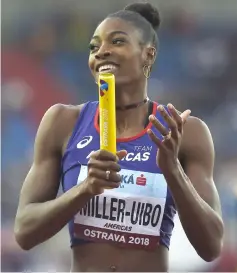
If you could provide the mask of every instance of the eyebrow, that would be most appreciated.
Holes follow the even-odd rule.
[[[126,32],[122,31],[114,31],[110,32],[108,36],[109,36],[109,37],[114,35],[117,34],[122,34],[128,36],[128,34]],[[99,40],[97,39],[100,39],[100,36],[96,35],[92,37],[91,40],[95,39]]]

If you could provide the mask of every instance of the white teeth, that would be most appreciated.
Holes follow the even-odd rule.
[[[104,65],[100,66],[98,71],[100,72],[109,70],[112,71],[110,70],[115,70],[116,68],[116,66],[114,65],[109,65],[111,64],[107,65]]]

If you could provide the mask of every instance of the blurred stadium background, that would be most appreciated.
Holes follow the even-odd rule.
[[[48,107],[55,103],[68,103],[75,104],[97,99],[97,89],[87,66],[89,40],[97,24],[109,13],[117,10],[134,1],[96,0],[2,0],[2,70],[1,74],[2,102],[2,160],[1,164],[2,170],[2,223],[1,227],[2,243],[1,247],[2,271],[68,271],[70,266],[69,236],[65,227],[56,237],[28,252],[21,251],[15,242],[13,235],[13,224],[21,186],[32,160],[32,151],[34,138],[40,119]],[[155,0],[150,2],[159,8],[163,21],[159,32],[160,44],[160,52],[150,80],[149,89],[150,98],[166,104],[171,101],[181,110],[188,108],[192,109],[192,114],[201,117],[209,126],[213,135],[216,151],[215,181],[220,194],[225,224],[225,246],[221,259],[208,265],[199,258],[187,240],[178,220],[171,243],[170,262],[172,271],[207,271],[211,272],[222,271],[237,271],[237,67],[237,0]]]

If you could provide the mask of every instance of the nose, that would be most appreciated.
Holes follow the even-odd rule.
[[[104,59],[110,56],[111,55],[111,51],[102,46],[100,48],[95,55],[95,59],[100,60],[100,59]]]

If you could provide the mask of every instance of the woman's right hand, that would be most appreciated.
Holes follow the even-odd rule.
[[[123,150],[119,151],[115,155],[105,150],[98,150],[91,154],[90,158],[88,162],[88,174],[87,178],[83,182],[85,189],[89,194],[96,195],[103,193],[106,188],[112,189],[120,186],[121,181],[121,177],[118,173],[121,169],[120,165],[117,162],[127,155],[127,151]],[[110,171],[109,176],[106,172]]]

